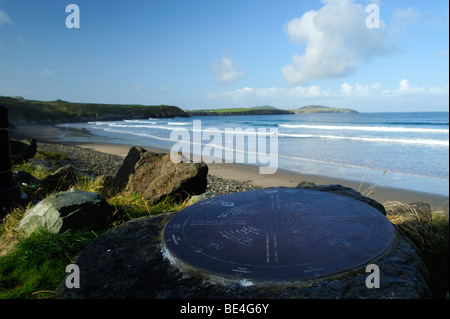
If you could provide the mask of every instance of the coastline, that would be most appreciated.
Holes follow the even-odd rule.
[[[234,180],[242,182],[249,182],[257,186],[266,187],[294,187],[304,181],[314,183],[318,185],[331,184],[338,184],[355,189],[363,193],[371,187],[372,183],[362,182],[320,175],[315,175],[305,174],[279,169],[275,174],[265,175],[259,174],[259,167],[254,165],[233,163],[232,164],[216,163],[212,163],[208,165],[210,175],[221,178]],[[47,143],[52,143],[75,146],[95,150],[104,153],[125,157],[132,145],[118,144],[95,141],[95,135],[92,142],[85,142],[67,141],[61,138],[61,129],[51,125],[23,125],[13,129],[11,135],[14,138],[35,138],[38,142]],[[367,196],[383,204],[387,201],[397,201],[405,203],[420,202],[424,202],[429,203],[433,211],[439,210],[442,211],[448,216],[449,207],[449,200],[448,196],[389,187],[385,186],[376,186],[372,192]],[[168,153],[167,150],[146,146],[142,146],[148,151]]]

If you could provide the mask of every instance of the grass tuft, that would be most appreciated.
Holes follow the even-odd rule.
[[[398,205],[402,207],[402,214],[387,214],[388,219],[395,225],[405,232],[418,248],[421,256],[430,274],[430,280],[429,285],[435,298],[445,298],[449,290],[449,218],[439,211],[427,213],[417,209],[412,205],[396,202],[390,202],[384,205],[388,213],[391,206]]]
[[[19,243],[15,249],[0,259],[0,299],[13,298],[47,298],[55,295],[61,281],[65,274],[65,267],[69,264],[73,262],[77,255],[95,236],[91,231],[79,231],[74,233],[54,234],[47,232],[39,232],[33,233],[29,236],[20,239]]]

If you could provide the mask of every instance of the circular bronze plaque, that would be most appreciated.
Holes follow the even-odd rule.
[[[261,280],[300,280],[311,279],[335,274],[368,264],[389,248],[395,236],[394,229],[389,220],[376,209],[362,202],[346,197],[323,192],[291,188],[274,188],[270,189],[234,193],[216,197],[193,204],[175,215],[166,225],[163,238],[166,247],[175,259],[205,272],[226,277]]]

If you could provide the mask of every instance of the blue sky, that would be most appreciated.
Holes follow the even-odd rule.
[[[289,0],[222,0],[106,1],[97,0],[35,1],[0,0],[0,95],[21,96],[27,99],[50,100],[60,99],[75,102],[158,105],[163,104],[175,105],[185,109],[197,109],[267,105],[290,109],[312,104],[353,108],[361,112],[402,111],[449,111],[449,13],[447,1],[391,1],[339,0],[315,1]],[[64,10],[70,2],[79,6],[80,28],[66,28],[66,19],[71,13]],[[374,4],[379,8],[380,28],[367,28],[366,21],[373,11],[366,12],[366,6]]]

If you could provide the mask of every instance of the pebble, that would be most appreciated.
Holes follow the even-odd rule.
[[[68,161],[77,169],[83,172],[97,176],[105,174],[115,174],[122,164],[123,158],[120,156],[114,155],[76,146],[48,143],[42,143],[38,142],[38,151],[43,150],[65,155],[70,159]]]
[[[38,151],[40,150],[49,151],[67,156],[69,160],[62,161],[62,166],[68,163],[72,164],[77,169],[88,174],[96,176],[105,175],[103,174],[115,175],[122,164],[123,157],[76,146],[50,143],[44,143],[38,142]],[[219,195],[250,190],[261,189],[262,187],[255,185],[253,185],[251,181],[239,181],[231,179],[227,179],[221,178],[208,174],[207,178],[208,182],[206,192],[210,192]]]

